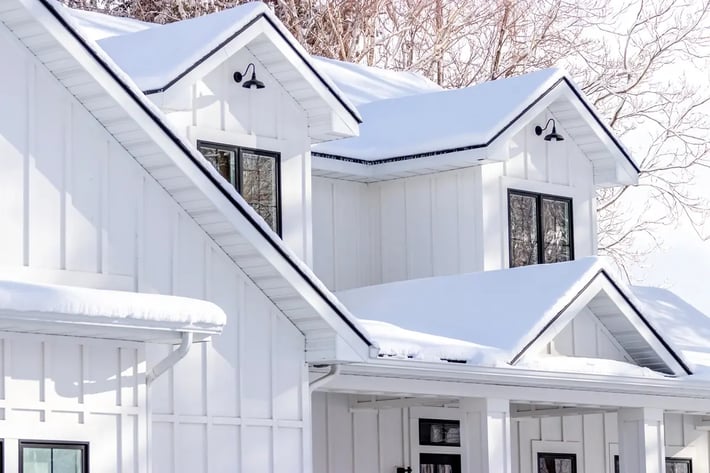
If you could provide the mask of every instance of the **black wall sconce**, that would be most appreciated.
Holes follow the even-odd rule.
[[[249,89],[253,88],[260,89],[265,88],[265,84],[257,79],[255,72],[255,67],[253,63],[249,63],[244,72],[245,73],[235,72],[233,75],[235,82],[240,83],[246,75],[250,67],[252,68],[252,73],[251,78],[243,83],[242,87]]]
[[[552,128],[551,132],[544,136],[544,141],[564,141],[564,137],[556,132],[556,125],[554,119],[549,119],[543,129],[539,125],[535,127],[535,132],[539,137],[549,126],[552,122]]]

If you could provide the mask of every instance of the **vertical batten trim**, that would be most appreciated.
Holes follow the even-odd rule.
[[[23,158],[23,222],[22,245],[22,264],[29,267],[30,261],[29,249],[30,215],[30,164],[34,159],[34,153],[35,149],[34,142],[36,135],[34,122],[36,117],[35,102],[36,80],[36,71],[34,61],[28,58],[25,65],[27,80],[25,92],[26,92],[26,122],[25,145],[25,152]]]
[[[109,272],[108,263],[110,258],[109,243],[109,230],[110,222],[109,207],[110,185],[110,166],[112,155],[112,151],[111,140],[106,140],[106,151],[105,155],[99,157],[99,171],[100,175],[99,188],[99,193],[100,203],[99,207],[100,219],[99,218],[100,225],[98,235],[98,272],[104,274]]]
[[[245,341],[244,334],[246,302],[246,285],[244,280],[241,276],[239,279],[237,295],[237,305],[238,309],[237,314],[237,334],[238,342],[237,353],[238,359],[237,364],[238,368],[237,372],[238,384],[238,397],[237,401],[238,407],[238,417],[244,418],[244,378],[245,350],[244,345]],[[245,446],[245,438],[246,428],[243,421],[239,425],[239,460],[240,466],[239,471],[246,473],[244,456]]]
[[[270,382],[271,418],[273,422],[271,432],[270,452],[271,454],[271,471],[274,471],[277,464],[277,450],[276,446],[279,427],[277,420],[276,386],[277,382],[277,361],[276,350],[278,349],[280,354],[281,349],[278,343],[278,332],[279,330],[276,311],[273,308],[269,310],[270,338],[270,351],[271,355],[270,364]]]
[[[66,99],[64,105],[66,112],[65,116],[69,118],[62,121],[63,133],[63,151],[61,155],[60,197],[59,248],[59,270],[65,270],[67,266],[67,200],[71,161],[73,143],[72,138],[73,129],[72,125],[73,107],[73,101],[70,99]]]

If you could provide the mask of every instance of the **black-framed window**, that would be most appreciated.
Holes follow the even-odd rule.
[[[89,473],[88,443],[55,442],[20,441],[20,460],[19,473]]]
[[[536,264],[560,262],[574,259],[572,209],[572,200],[568,198],[511,189],[508,193],[508,206],[510,267],[515,267]]]
[[[267,223],[276,233],[281,233],[280,182],[280,153],[203,141],[197,141],[197,148],[218,171],[224,177],[233,185],[242,196]]]
[[[576,473],[577,469],[576,460],[576,455],[574,454],[539,452],[537,458],[538,466],[537,473]]]
[[[692,473],[692,459],[688,458],[682,458],[666,457],[665,461],[666,465],[666,473]],[[620,468],[619,455],[614,455],[614,473],[620,473]]]

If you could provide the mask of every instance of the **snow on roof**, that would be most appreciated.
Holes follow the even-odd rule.
[[[55,323],[106,326],[111,330],[121,328],[143,328],[153,331],[166,330],[170,331],[210,333],[220,333],[228,318],[223,310],[213,303],[201,300],[182,297],[87,288],[0,280],[0,326],[4,327],[9,318],[12,324],[25,323],[37,323],[41,325]]]
[[[442,91],[442,87],[416,72],[390,70],[357,64],[321,57],[314,57],[314,62],[321,68],[357,107],[372,102],[381,100],[415,95],[429,92]]]
[[[635,365],[630,363],[613,360],[593,358],[562,356],[542,355],[527,358],[519,363],[514,368],[531,369],[533,370],[598,375],[611,375],[650,378],[664,378],[664,375],[648,368]]]
[[[236,32],[243,28],[258,15],[270,11],[262,2],[250,2],[220,12],[142,30],[131,34],[111,37],[99,41],[100,47],[106,51],[122,70],[128,74],[142,90],[160,89],[198,62],[208,53],[216,50]]]
[[[157,26],[156,24],[144,22],[129,18],[113,16],[105,14],[75,9],[66,9],[74,20],[78,27],[90,38],[95,41],[111,37],[133,33]]]
[[[659,331],[680,350],[688,361],[694,364],[694,374],[710,377],[710,317],[694,307],[669,290],[653,287],[633,287],[632,291],[645,315],[650,318]]]
[[[504,353],[495,348],[452,338],[438,336],[404,329],[395,325],[381,321],[360,319],[360,323],[377,342],[379,347],[379,356],[388,358],[411,359],[422,361],[442,361],[467,362],[479,365],[494,365],[505,359]]]
[[[510,355],[519,352],[526,341],[541,331],[548,321],[563,309],[566,304],[602,267],[599,259],[589,257],[566,263],[527,266],[519,268],[410,280],[337,292],[337,296],[355,316],[394,324],[406,329],[461,340],[499,349]]]
[[[316,145],[311,148],[316,153],[369,161],[484,145],[488,142],[537,98],[566,75],[559,69],[546,69],[516,77],[486,82],[471,87],[423,93],[413,96],[394,98],[361,105],[359,109],[363,117],[363,123],[360,128],[360,136]]]

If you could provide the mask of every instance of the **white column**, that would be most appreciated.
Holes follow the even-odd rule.
[[[618,410],[618,425],[620,473],[665,473],[665,456],[663,410],[647,408],[623,408]]]
[[[460,400],[462,426],[461,437],[463,456],[462,468],[464,473],[511,473],[510,401],[506,399],[480,398],[482,399],[467,398]]]

